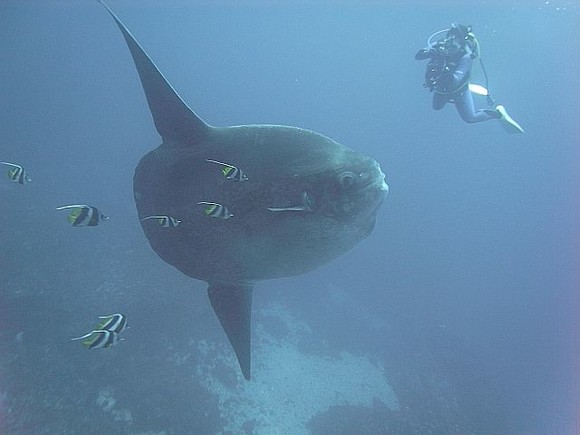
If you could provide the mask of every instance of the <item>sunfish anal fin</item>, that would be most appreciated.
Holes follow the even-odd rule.
[[[156,128],[166,144],[173,146],[182,146],[192,145],[204,139],[211,127],[195,114],[180,97],[125,26],[109,7],[103,1],[98,0],[107,10],[113,18],[121,31],[125,39],[132,56],[143,87]]]
[[[236,354],[240,367],[245,379],[250,380],[251,352],[251,317],[253,285],[243,284],[236,284],[210,283],[208,293],[211,304]]]

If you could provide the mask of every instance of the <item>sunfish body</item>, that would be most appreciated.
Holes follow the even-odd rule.
[[[164,260],[188,276],[207,282],[209,298],[235,352],[244,377],[250,380],[250,335],[252,293],[255,281],[297,275],[310,271],[343,254],[370,234],[375,224],[377,211],[388,190],[378,163],[324,136],[305,129],[274,125],[249,125],[219,128],[208,125],[184,103],[120,20],[107,8],[124,36],[136,66],[162,144],[141,159],[134,174],[134,194],[139,217],[169,215],[181,220],[180,225],[171,231],[142,221],[142,228],[154,251]],[[217,170],[215,162],[224,162],[248,175],[245,182],[230,182]],[[200,203],[221,205],[227,212],[227,219],[214,219],[200,209]]]

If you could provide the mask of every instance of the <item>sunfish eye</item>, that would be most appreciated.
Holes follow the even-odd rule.
[[[351,188],[356,184],[356,180],[357,176],[353,173],[351,172],[347,172],[342,174],[339,178],[339,182],[342,188],[347,189]]]

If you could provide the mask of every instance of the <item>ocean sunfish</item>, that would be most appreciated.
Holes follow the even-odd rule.
[[[156,128],[162,139],[161,145],[143,156],[134,173],[134,196],[142,228],[152,248],[162,259],[190,277],[207,282],[211,304],[234,350],[244,377],[250,380],[252,292],[256,281],[306,273],[342,255],[370,234],[375,224],[377,212],[388,191],[380,166],[376,161],[315,132],[300,128],[276,125],[246,125],[214,128],[202,120],[179,96],[125,26],[107,6],[103,4],[120,28],[135,63]],[[145,219],[151,216],[173,216],[181,222],[169,231],[161,225],[152,225]],[[225,177],[232,171],[226,168],[235,168],[245,182],[233,182]]]

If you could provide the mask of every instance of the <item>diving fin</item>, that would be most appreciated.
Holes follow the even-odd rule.
[[[503,105],[497,105],[495,109],[500,116],[500,120],[501,124],[505,131],[511,134],[521,134],[525,133],[524,129],[512,118],[509,115]]]
[[[251,317],[253,285],[249,284],[236,284],[210,283],[208,290],[208,295],[212,306],[235,352],[241,370],[246,380],[250,380],[251,350]]]

